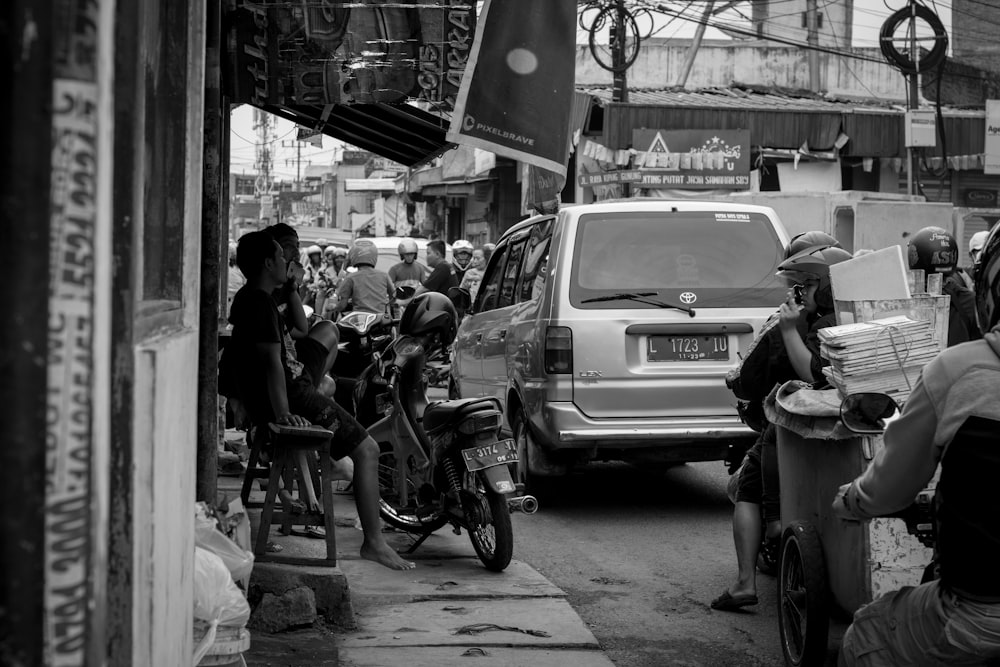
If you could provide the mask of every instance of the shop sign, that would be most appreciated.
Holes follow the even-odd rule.
[[[464,0],[411,0],[406,3],[373,0],[363,3],[328,0],[300,3],[271,0],[236,0],[237,6],[227,17],[230,28],[229,94],[235,103],[287,105],[309,105],[379,103],[401,103],[411,99],[428,102],[438,109],[453,109],[475,32],[475,4]]]
[[[676,131],[640,129],[633,131],[633,146],[637,149],[630,169],[579,175],[579,185],[586,187],[625,183],[639,187],[689,189],[748,189],[750,165],[749,154],[749,130],[698,130]]]
[[[1000,100],[986,100],[986,113],[984,153],[984,174],[991,175],[1000,174]]]
[[[962,191],[963,200],[966,207],[975,208],[996,208],[998,203],[998,193],[996,190],[978,189],[967,189]]]

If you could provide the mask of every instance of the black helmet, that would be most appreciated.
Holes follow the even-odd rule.
[[[951,273],[956,267],[959,256],[959,250],[953,235],[941,227],[930,226],[922,229],[911,236],[908,243],[908,257],[910,269],[923,269],[927,274],[934,273]]]
[[[822,315],[833,311],[833,301],[829,267],[852,258],[852,254],[838,247],[820,246],[819,248],[810,247],[788,258],[779,265],[778,275],[785,278],[798,281],[811,278],[819,281],[819,285],[815,299],[819,310]]]
[[[975,287],[977,307],[980,325],[984,332],[992,329],[1000,319],[1000,225],[996,225],[990,232],[983,246],[975,276]]]
[[[790,241],[786,249],[785,256],[786,259],[809,248],[819,249],[821,247],[832,247],[841,248],[840,244],[834,237],[821,231],[808,231],[794,236]]]
[[[456,335],[458,318],[456,310],[451,300],[446,296],[437,292],[426,292],[412,299],[406,307],[400,319],[399,330],[401,334],[416,336],[422,336],[437,333],[443,345],[451,345]]]

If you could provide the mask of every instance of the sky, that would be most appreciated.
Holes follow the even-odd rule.
[[[877,47],[879,29],[888,16],[906,5],[906,0],[854,0],[854,47]],[[232,112],[231,153],[231,168],[234,173],[255,173],[256,134],[253,125],[253,108],[243,104]],[[279,180],[295,180],[297,149],[295,145],[295,127],[293,123],[275,117],[276,123],[271,135],[272,169]],[[654,22],[640,21],[640,29],[656,31],[653,36],[659,38],[693,38],[697,24],[691,21],[670,18],[661,14],[654,14]],[[301,148],[302,169],[304,174],[306,164],[317,165],[331,164],[343,148],[343,143],[324,135],[322,148],[315,148],[305,143]],[[924,0],[938,14],[950,35],[952,0]],[[690,2],[674,0],[662,3],[692,18],[699,18],[701,0]],[[731,11],[718,15],[715,20],[739,23],[741,18]],[[713,28],[707,28],[705,39],[730,39],[726,35]],[[586,43],[586,33],[577,27],[577,42]],[[820,9],[833,0],[816,0]],[[771,0],[772,7],[788,0]],[[749,13],[748,4],[745,12]]]

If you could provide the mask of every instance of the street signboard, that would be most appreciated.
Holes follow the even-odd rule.
[[[984,150],[984,174],[993,175],[1000,174],[1000,100],[986,100],[986,130]]]

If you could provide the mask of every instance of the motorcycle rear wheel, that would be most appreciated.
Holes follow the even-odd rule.
[[[400,505],[396,482],[397,474],[395,458],[390,445],[383,443],[378,466],[379,496],[379,509],[381,518],[393,528],[406,532],[420,534],[436,531],[448,523],[447,517],[440,510],[422,517],[418,515],[414,506],[410,505],[404,507]],[[408,480],[408,495],[411,502],[416,498],[416,487]]]
[[[496,572],[502,572],[510,563],[513,551],[513,537],[511,520],[506,498],[491,489],[477,488],[476,498],[485,505],[489,512],[483,525],[474,525],[470,522],[467,528],[470,540],[479,558],[487,569]]]

